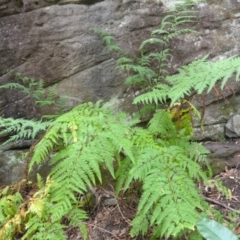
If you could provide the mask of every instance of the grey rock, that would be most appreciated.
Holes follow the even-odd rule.
[[[105,199],[103,202],[104,205],[107,206],[116,206],[117,204],[117,200],[114,198],[108,198],[110,199]]]
[[[27,162],[24,156],[27,152],[28,150],[24,149],[26,150],[10,150],[2,152],[0,152],[0,186],[5,185],[10,185],[18,182],[24,179],[28,178],[28,180],[35,182],[37,181],[37,174],[39,174],[44,178],[46,177],[50,170],[50,168],[47,160],[41,167],[35,166],[34,166],[32,171],[28,174],[27,173]]]
[[[81,102],[102,100],[107,101],[119,95],[120,99],[127,88],[123,84],[125,76],[120,71],[116,71],[116,55],[110,53],[103,44],[101,39],[93,32],[93,28],[98,28],[103,30],[116,37],[117,43],[125,48],[130,53],[134,54],[138,48],[141,41],[147,37],[152,29],[157,27],[160,23],[163,10],[162,6],[152,2],[145,3],[145,1],[136,2],[131,0],[123,1],[116,1],[108,0],[92,4],[76,4],[72,2],[68,4],[60,5],[56,1],[49,3],[43,1],[39,1],[37,8],[29,6],[35,2],[26,0],[20,14],[15,14],[9,13],[8,16],[0,18],[0,33],[2,41],[0,43],[0,79],[1,85],[12,80],[12,78],[5,74],[8,68],[20,72],[26,76],[33,77],[37,79],[44,79],[46,83],[46,87],[57,84],[58,95],[67,94],[67,104],[70,109]],[[41,116],[41,111],[32,105],[29,99],[22,94],[5,90],[0,92],[0,107],[2,110],[2,116],[7,117],[23,117],[30,118]],[[52,108],[47,110],[52,113]],[[72,101],[72,99],[77,99],[77,101]],[[123,102],[120,106],[124,106]]]
[[[20,140],[19,140],[11,142],[6,143],[4,142],[0,142],[0,153],[11,149],[16,149],[25,148],[25,149],[29,147],[35,142],[37,141],[35,139],[31,140],[28,140],[22,139]]]
[[[226,136],[228,136],[230,138],[235,138],[240,136],[240,114],[236,114],[232,116],[230,117],[232,118],[230,118],[225,126],[226,130],[225,131]]]
[[[240,146],[238,142],[228,142],[224,143],[214,142],[209,142],[204,144],[204,145],[210,152],[207,157],[214,174],[215,175],[223,172],[227,167],[228,169],[237,167],[238,169],[240,166]]]
[[[225,126],[227,122],[234,113],[238,112],[240,99],[240,95],[236,94],[234,97],[230,95],[224,99],[215,99],[215,95],[213,93],[210,95],[202,95],[202,97],[196,98],[194,102],[198,108],[199,112],[203,115],[202,128],[199,119],[195,117],[193,122],[194,128],[194,133],[195,139],[200,140],[207,140],[205,139],[217,141],[224,139],[226,137],[231,137],[225,133]],[[237,89],[238,84],[234,83]]]
[[[21,160],[21,155],[25,152],[21,150],[11,150],[13,151],[8,151],[0,153],[0,186],[3,185],[9,185],[17,182],[22,180],[25,176],[25,168],[26,166],[23,160]]]

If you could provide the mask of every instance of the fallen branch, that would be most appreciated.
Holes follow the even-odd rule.
[[[204,199],[209,202],[212,203],[216,204],[223,207],[227,209],[235,212],[240,214],[240,211],[239,211],[224,204],[216,200],[203,196]]]

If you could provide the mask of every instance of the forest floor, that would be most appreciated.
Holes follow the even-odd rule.
[[[104,188],[97,188],[95,191],[97,198],[94,205],[94,209],[89,209],[90,217],[89,221],[87,223],[88,232],[89,232],[88,240],[147,240],[151,238],[148,236],[142,237],[142,236],[131,238],[129,234],[131,227],[130,221],[133,219],[136,212],[137,202],[140,194],[133,190],[125,195],[125,197],[121,196],[115,196],[113,187],[109,185]],[[211,179],[212,187],[201,185],[198,186],[203,196],[210,206],[219,211],[223,214],[226,226],[236,234],[240,234],[240,169],[238,165],[234,168],[227,168],[219,174],[215,176]],[[81,233],[75,228],[70,228],[67,230],[68,240],[82,240]],[[220,179],[225,187],[223,191],[219,189],[220,184],[219,181]]]

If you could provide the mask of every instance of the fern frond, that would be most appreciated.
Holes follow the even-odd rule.
[[[3,129],[0,131],[0,135],[11,135],[7,141],[4,144],[22,139],[32,139],[36,138],[37,134],[38,134],[43,131],[47,131],[45,130],[52,124],[51,121],[47,122],[36,121],[32,120],[21,119],[5,118],[0,118],[0,129]]]
[[[181,148],[173,146],[169,146],[171,147],[163,148],[147,149],[138,156],[137,164],[132,168],[130,173],[135,176],[135,178],[143,180],[143,193],[140,199],[136,218],[132,221],[133,227],[131,232],[133,235],[137,232],[142,232],[141,228],[146,228],[142,222],[140,225],[140,219],[144,219],[147,213],[149,217],[149,225],[155,228],[153,236],[156,237],[164,236],[168,237],[171,235],[176,236],[184,229],[193,229],[197,218],[199,209],[203,210],[202,201],[197,190],[196,190],[194,181],[192,179],[192,171],[194,170],[193,175],[198,175],[198,171],[202,172],[199,167],[195,169],[198,165],[191,160],[187,158],[184,152]],[[184,194],[185,191],[190,193],[188,194]],[[200,177],[206,178],[204,175]]]
[[[153,44],[160,43],[164,45],[165,45],[168,43],[162,39],[157,38],[153,38],[153,37],[151,38],[146,40],[142,42],[139,48],[139,50],[145,49],[143,48],[148,44]]]
[[[156,135],[161,134],[161,138],[164,139],[168,139],[173,137],[173,134],[177,135],[177,131],[175,126],[173,122],[171,121],[169,113],[165,110],[164,109],[160,109],[158,110],[157,110],[152,118],[149,123],[148,129],[152,134]],[[172,135],[169,135],[170,134]]]
[[[154,103],[157,105],[161,103],[166,103],[169,97],[169,91],[171,91],[171,87],[165,84],[157,84],[157,86],[155,87],[150,91],[146,93],[140,95],[135,98],[134,97],[133,103],[135,104],[140,102],[146,104],[150,104]]]
[[[65,231],[64,233],[63,225],[59,223],[56,222],[52,223],[49,221],[42,221],[35,215],[36,216],[32,216],[26,226],[27,231],[22,238],[24,240],[37,240],[42,239],[51,240],[53,239],[66,240]]]
[[[29,91],[27,88],[22,85],[18,83],[9,83],[7,84],[2,85],[1,84],[0,89],[19,89],[26,93],[30,92]]]
[[[122,63],[124,66],[124,64],[128,64],[133,63],[133,60],[130,58],[126,57],[122,57],[117,60],[118,67],[118,69],[120,65],[121,67]]]
[[[53,168],[50,174],[53,187],[49,193],[51,197],[50,201],[53,205],[51,218],[54,222],[58,221],[72,209],[77,202],[76,197],[74,193],[82,194],[87,191],[87,188],[96,184],[96,177],[100,182],[102,181],[100,166],[104,163],[114,178],[115,176],[113,165],[114,156],[119,155],[121,151],[125,152],[134,163],[134,157],[132,151],[131,135],[133,134],[130,128],[132,122],[127,122],[125,114],[119,114],[115,116],[111,111],[104,107],[100,107],[98,102],[95,106],[91,102],[78,106],[69,112],[61,116],[54,121],[52,126],[35,148],[33,153],[33,157],[30,164],[30,170],[35,163],[40,164],[52,153],[54,153],[54,149],[60,147],[60,149],[51,160]]]
[[[223,88],[227,80],[235,73],[239,76],[240,68],[240,58],[236,57],[233,57],[215,62],[206,62],[206,55],[204,58],[197,60],[193,62],[187,66],[181,67],[178,74],[166,77],[166,81],[170,84],[169,85],[159,84],[150,92],[144,94],[134,99],[134,103],[142,102],[143,103],[151,103],[166,102],[167,98],[171,100],[171,107],[175,102],[179,101],[192,92],[195,91],[200,95],[205,89],[209,92],[212,88],[218,81],[222,81],[221,87]]]

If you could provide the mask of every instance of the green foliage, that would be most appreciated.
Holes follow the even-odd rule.
[[[139,86],[147,91],[156,85],[163,82],[165,78],[169,73],[168,71],[169,61],[172,57],[169,47],[170,42],[176,37],[187,33],[194,32],[194,31],[188,28],[186,24],[192,23],[195,19],[195,12],[187,7],[192,6],[191,2],[190,4],[177,5],[174,11],[168,11],[166,16],[162,20],[159,29],[152,31],[150,39],[144,40],[141,44],[139,48],[140,54],[140,58],[130,58],[125,54],[119,59],[117,63],[119,68],[126,71],[129,75],[125,82],[126,84],[131,85],[135,85]],[[153,51],[151,50],[157,47],[158,51]]]
[[[0,89],[16,89],[20,91],[33,99],[36,105],[41,106],[39,107],[50,106],[55,105],[63,107],[64,103],[63,102],[63,98],[57,96],[56,85],[49,87],[47,91],[44,88],[44,82],[42,79],[38,80],[36,80],[33,78],[22,76],[21,73],[12,71],[8,71],[8,74],[14,77],[15,78],[15,82],[8,83],[0,86]],[[59,114],[64,113],[61,111],[59,111]],[[56,109],[60,110],[60,108]],[[56,114],[55,117],[57,116]]]
[[[45,239],[66,239],[64,229],[65,227],[59,219],[53,219],[55,202],[51,201],[50,189],[51,189],[53,184],[48,178],[44,186],[35,191],[34,195],[25,202],[19,192],[12,192],[17,190],[16,189],[7,187],[1,191],[0,208],[0,240],[10,240],[15,238],[16,234],[23,235],[22,239],[34,240]],[[87,219],[87,213],[79,208],[81,202],[76,203],[78,204],[73,205],[71,211],[65,212],[64,210],[64,217],[69,216],[71,219],[71,225],[80,227],[85,240],[87,237],[87,231],[85,225],[81,222]],[[21,189],[20,184],[14,187]],[[60,213],[59,209],[58,213]]]
[[[14,239],[14,236],[16,232],[22,232],[22,223],[23,215],[21,209],[23,203],[23,199],[20,193],[16,191],[15,195],[10,193],[10,189],[9,187],[5,187],[1,192],[0,199],[0,238],[1,240],[6,239]]]
[[[19,119],[8,118],[4,118],[0,117],[0,130],[1,128],[0,135],[2,136],[7,135],[11,135],[5,143],[16,141],[22,139],[35,139],[39,133],[44,132],[45,132],[48,127],[52,125],[52,122],[50,121],[45,122],[33,120]]]
[[[199,211],[206,212],[206,206],[196,190],[195,183],[201,181],[207,181],[207,175],[201,169],[202,162],[206,163],[203,156],[208,152],[200,145],[189,141],[191,137],[191,112],[199,114],[191,103],[183,100],[189,95],[195,92],[200,95],[204,90],[210,91],[218,81],[222,81],[222,88],[228,79],[235,73],[238,81],[240,63],[239,58],[231,58],[211,63],[206,62],[207,56],[179,69],[178,74],[169,76],[168,69],[169,60],[172,56],[168,45],[173,38],[182,34],[193,32],[185,26],[194,20],[194,12],[185,8],[178,8],[174,14],[169,14],[163,18],[160,28],[152,32],[152,37],[142,42],[140,46],[140,57],[132,58],[123,53],[122,57],[117,60],[118,67],[129,74],[125,84],[140,86],[145,92],[134,99],[134,103],[142,103],[148,107],[161,104],[170,105],[167,110],[163,109],[156,110],[150,121],[147,129],[131,128],[136,130],[131,140],[134,160],[126,155],[116,171],[117,183],[116,189],[118,193],[122,189],[127,190],[135,180],[142,182],[142,194],[140,199],[136,216],[133,220],[131,233],[133,237],[140,233],[146,235],[150,228],[153,230],[152,239],[163,236],[168,237],[172,236],[178,237],[188,230],[193,230],[196,222],[199,218]],[[114,45],[113,38],[101,32],[104,41],[108,47]],[[157,44],[160,51],[156,53],[151,51]],[[195,234],[193,238],[201,239],[201,235]]]
[[[126,191],[132,181],[141,181],[143,184],[142,191],[142,195],[140,199],[136,216],[132,222],[132,227],[131,234],[134,236],[140,233],[146,234],[150,226],[154,229],[152,239],[161,236],[169,237],[170,235],[174,236],[178,236],[187,229],[193,229],[198,215],[198,210],[204,210],[204,205],[195,186],[195,180],[202,181],[207,180],[207,176],[201,169],[199,162],[204,161],[203,155],[207,152],[201,145],[189,142],[187,136],[179,132],[171,120],[169,113],[164,110],[159,110],[153,117],[147,129],[136,136],[137,142],[137,147],[135,153],[136,159],[134,164],[126,157],[117,172],[118,181],[117,186],[118,192],[123,186]]]
[[[131,58],[116,46],[112,37],[99,30],[94,29],[96,33],[100,34],[110,50],[119,52],[123,55],[118,61],[119,68],[128,72],[127,84],[140,86],[145,92],[135,98],[134,102],[146,104],[146,108],[152,110],[153,114],[147,126],[143,128],[138,126],[138,120],[131,119],[125,113],[115,113],[105,105],[89,103],[80,105],[51,121],[41,122],[19,119],[0,119],[2,133],[15,133],[9,141],[25,138],[35,138],[39,131],[46,131],[38,143],[31,147],[29,155],[31,159],[29,166],[29,172],[36,164],[40,166],[49,160],[51,171],[45,182],[38,176],[38,182],[34,192],[27,201],[18,191],[9,191],[5,189],[1,191],[0,207],[6,205],[6,209],[0,208],[0,232],[4,239],[11,239],[18,234],[24,239],[30,240],[51,239],[66,239],[64,221],[80,228],[85,239],[87,239],[87,230],[84,222],[87,218],[87,214],[84,208],[84,201],[78,200],[102,179],[101,168],[107,169],[116,183],[116,190],[118,194],[129,189],[135,182],[140,183],[142,187],[136,215],[132,222],[131,236],[145,235],[151,232],[151,239],[175,237],[183,239],[185,234],[191,232],[190,239],[201,239],[200,235],[194,231],[196,223],[202,216],[206,216],[209,207],[201,196],[196,186],[196,182],[207,182],[212,171],[204,171],[201,166],[207,164],[205,156],[208,152],[202,145],[192,141],[191,112],[197,112],[192,104],[184,99],[194,91],[199,94],[206,90],[210,91],[219,80],[223,87],[227,81],[235,72],[238,81],[240,63],[239,58],[231,58],[208,64],[205,57],[179,69],[177,75],[169,76],[167,68],[171,55],[168,45],[174,37],[192,31],[184,25],[193,22],[193,12],[183,8],[177,8],[177,11],[164,17],[159,29],[152,32],[152,38],[143,41],[140,47],[140,58]],[[30,95],[38,102],[42,93],[42,85],[35,85],[34,81],[28,79],[29,88],[34,87],[33,91],[27,90],[21,85],[15,84],[10,87],[17,88]],[[160,52],[153,52],[151,46],[159,45]],[[50,95],[51,103],[55,96],[53,90]]]
[[[118,193],[122,188],[126,190],[133,181],[143,181],[143,192],[140,200],[136,217],[132,223],[133,227],[131,232],[133,236],[141,233],[145,234],[151,225],[155,230],[153,235],[160,236],[176,236],[184,230],[193,228],[198,216],[198,210],[203,210],[204,206],[193,181],[207,180],[207,175],[202,171],[198,162],[204,161],[203,155],[207,152],[202,146],[188,141],[188,136],[179,132],[171,120],[170,114],[164,110],[159,110],[152,119],[147,129],[134,127],[132,122],[126,120],[126,116],[122,114],[114,114],[104,106],[95,105],[87,103],[77,107],[58,118],[34,150],[30,168],[36,163],[41,165],[55,150],[60,149],[50,161],[54,166],[50,174],[51,180],[55,186],[49,193],[53,202],[58,202],[54,205],[52,219],[59,220],[72,209],[73,205],[77,200],[74,193],[83,194],[87,189],[96,184],[96,178],[101,182],[102,178],[100,168],[105,165],[115,179],[115,174],[113,166],[114,159],[118,159],[118,169],[116,175]],[[122,151],[126,157],[121,157]]]
[[[222,225],[213,220],[209,220],[209,219],[204,218],[200,220],[196,225],[198,229],[198,230],[206,240],[227,240],[225,239],[232,240],[238,240],[238,237],[235,235],[228,229]]]
[[[222,60],[215,62],[206,62],[207,56],[203,58],[195,61],[186,66],[184,66],[178,69],[178,74],[165,77],[166,84],[161,83],[152,88],[150,92],[143,94],[135,98],[134,103],[142,102],[143,103],[151,103],[153,102],[157,104],[162,103],[167,101],[165,100],[170,100],[172,106],[176,101],[180,101],[193,92],[200,94],[205,90],[208,92],[215,86],[218,81],[221,81],[221,88],[223,88],[231,76],[236,72],[236,81],[238,81],[240,72],[240,57],[233,57]]]
[[[63,216],[62,211],[69,211],[76,200],[72,192],[83,193],[96,182],[96,176],[101,183],[101,166],[106,167],[115,178],[113,163],[114,159],[118,159],[117,182],[117,192],[122,188],[127,189],[133,181],[139,180],[143,182],[143,192],[139,204],[137,216],[133,221],[132,235],[145,234],[148,228],[157,226],[155,236],[165,236],[176,235],[186,229],[192,229],[198,217],[198,209],[205,209],[195,187],[194,181],[207,180],[206,174],[202,171],[198,162],[205,161],[204,155],[206,151],[202,146],[195,143],[189,143],[187,137],[179,132],[171,121],[170,114],[164,110],[159,110],[154,116],[147,129],[134,127],[132,122],[126,121],[126,115],[115,115],[105,107],[88,103],[77,107],[68,113],[59,117],[34,150],[30,168],[36,163],[41,165],[56,148],[60,149],[50,161],[54,166],[50,176],[56,187],[50,193],[53,201],[57,201],[54,208],[53,220]],[[121,152],[126,156],[121,160]],[[163,134],[162,138],[158,138],[159,134]],[[146,223],[146,217],[147,212],[149,216]],[[188,192],[187,196],[184,192]]]
[[[35,101],[39,101],[39,104],[41,104],[41,100],[42,100],[44,105],[45,103],[42,98],[43,98],[44,90],[44,82],[42,79],[38,81],[37,81],[33,78],[26,77],[17,72],[9,71],[8,74],[13,76],[18,79],[18,81],[21,83],[15,82],[13,82],[5,84],[1,86],[0,85],[0,89],[17,89],[29,96],[33,98]]]
[[[30,165],[30,171],[34,164],[42,165],[49,157],[53,168],[44,186],[35,193],[28,205],[24,239],[49,239],[54,237],[58,239],[64,239],[64,227],[61,223],[62,219],[67,216],[71,217],[71,223],[74,223],[73,219],[79,219],[78,225],[86,216],[84,211],[80,209],[81,205],[76,195],[86,193],[97,181],[102,182],[101,167],[105,166],[117,181],[117,191],[126,190],[135,181],[143,182],[142,195],[140,200],[136,217],[132,222],[133,227],[131,232],[133,236],[140,233],[145,234],[149,228],[153,227],[153,238],[159,236],[178,236],[188,229],[193,229],[198,216],[198,211],[206,209],[195,187],[194,181],[207,180],[207,177],[198,163],[204,161],[204,155],[206,151],[202,146],[188,141],[189,137],[183,131],[179,131],[172,122],[170,113],[166,110],[158,110],[146,129],[136,127],[134,122],[127,120],[126,114],[115,114],[105,106],[101,107],[99,102],[95,105],[91,103],[87,103],[78,106],[69,112],[57,118],[41,140],[32,150],[33,155]],[[116,175],[113,165],[117,160],[117,170]]]
[[[119,52],[123,53],[123,51],[120,47],[115,44],[115,40],[114,37],[108,34],[102,30],[97,28],[94,28],[92,29],[94,33],[100,36],[101,36],[103,43],[107,46],[109,51],[114,52]]]
[[[36,120],[32,120],[7,118],[0,117],[0,135],[3,136],[10,135],[7,141],[4,142],[4,144],[22,139],[35,139],[40,133],[44,133],[52,124],[51,119],[55,118],[64,111],[64,101],[62,97],[58,98],[56,91],[56,86],[50,87],[46,93],[44,86],[44,81],[42,80],[37,81],[34,78],[24,77],[18,72],[9,71],[9,75],[10,74],[17,78],[20,83],[14,82],[8,83],[0,86],[0,89],[16,89],[20,91],[33,99],[36,105],[38,105],[42,108],[46,106],[56,106],[55,108],[57,112],[55,115],[49,115],[43,116],[41,121]],[[43,121],[44,118],[49,121]]]

